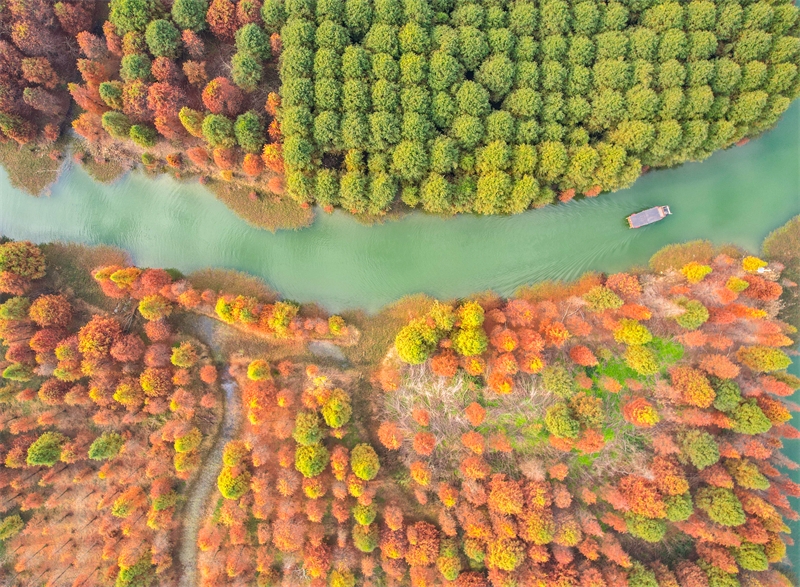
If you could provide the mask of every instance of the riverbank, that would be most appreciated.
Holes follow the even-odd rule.
[[[179,182],[169,177],[152,178],[135,171],[111,185],[100,185],[75,165],[53,187],[50,198],[33,198],[10,186],[6,173],[0,172],[0,232],[14,238],[45,242],[57,240],[117,246],[129,252],[137,265],[174,267],[185,273],[211,266],[239,270],[262,278],[284,297],[301,302],[316,301],[332,312],[356,308],[373,312],[405,295],[423,292],[444,299],[492,289],[505,296],[524,284],[549,279],[573,279],[588,270],[612,272],[643,263],[665,244],[705,238],[717,244],[728,242],[756,251],[765,236],[800,211],[800,107],[793,107],[774,131],[742,147],[719,153],[702,163],[647,174],[633,188],[610,195],[541,209],[510,217],[463,216],[445,219],[414,213],[399,220],[366,227],[344,213],[318,213],[312,227],[299,231],[280,231],[274,234],[247,225],[200,184]],[[623,219],[632,212],[664,203],[672,207],[673,216],[643,229],[629,230]]]

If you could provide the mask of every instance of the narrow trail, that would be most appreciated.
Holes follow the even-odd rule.
[[[240,421],[241,411],[240,396],[235,382],[225,373],[221,386],[224,392],[223,418],[219,434],[208,455],[201,465],[201,471],[190,491],[185,508],[182,514],[183,521],[179,557],[181,568],[179,587],[194,587],[197,583],[197,540],[201,522],[206,510],[210,495],[216,488],[216,479],[222,466],[222,456],[225,445],[233,438]]]

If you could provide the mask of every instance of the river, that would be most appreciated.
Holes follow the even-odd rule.
[[[173,267],[185,271],[211,266],[238,269],[262,277],[284,296],[302,302],[315,300],[333,311],[356,307],[373,311],[403,295],[420,291],[441,297],[456,297],[491,288],[508,295],[519,285],[549,278],[573,278],[588,270],[616,271],[645,261],[664,244],[700,238],[735,243],[756,251],[767,233],[800,212],[800,103],[794,105],[773,131],[746,145],[713,155],[708,161],[646,174],[631,189],[509,217],[464,216],[445,219],[417,214],[376,226],[363,226],[344,213],[320,214],[311,228],[274,234],[247,225],[198,183],[181,183],[166,175],[154,180],[134,171],[111,185],[96,184],[80,167],[71,164],[53,187],[51,196],[34,198],[9,186],[6,172],[0,168],[0,234],[40,242],[56,240],[115,245],[129,251],[137,265]],[[630,213],[659,204],[669,204],[674,215],[651,227],[629,230],[623,219]]]

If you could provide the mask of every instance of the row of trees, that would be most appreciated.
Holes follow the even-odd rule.
[[[237,364],[234,371],[242,389],[246,420],[238,438],[227,445],[217,483],[222,499],[216,512],[209,512],[199,536],[201,585],[215,585],[227,580],[265,585],[302,582],[317,585],[354,585],[356,574],[376,565],[373,553],[378,546],[379,527],[376,518],[379,507],[375,500],[380,484],[381,461],[373,448],[361,436],[358,425],[352,422],[353,408],[346,386],[347,375],[333,369],[323,370],[312,364],[301,366],[285,359],[277,364],[258,359]]]
[[[398,199],[432,213],[475,212],[483,214],[512,213],[582,194],[589,196],[631,185],[645,167],[662,167],[703,158],[773,125],[800,91],[797,8],[790,3],[744,5],[696,0],[692,3],[636,4],[549,1],[541,5],[520,1],[503,8],[492,3],[442,3],[441,7],[413,1],[388,0],[374,3],[353,0],[298,4],[273,1],[263,6],[265,26],[281,27],[281,124],[288,193],[301,202],[342,207],[354,213],[381,214]]]
[[[118,299],[130,298],[138,301],[138,311],[147,321],[158,322],[170,316],[176,308],[203,314],[247,331],[282,339],[310,340],[324,338],[336,340],[341,344],[350,344],[357,339],[359,333],[353,328],[347,326],[341,316],[335,315],[324,318],[310,312],[303,316],[300,304],[290,301],[275,301],[266,303],[255,297],[216,291],[212,289],[198,290],[188,279],[176,279],[167,272],[159,270],[159,287],[155,288],[149,283],[154,270],[128,266],[111,265],[96,269],[93,273],[94,278],[107,296]]]
[[[165,314],[143,325],[136,317],[137,306],[122,300],[114,315],[100,313],[82,299],[51,289],[61,279],[46,270],[46,254],[29,242],[6,242],[0,246],[0,290],[0,340],[3,348],[0,421],[2,518],[0,523],[4,568],[13,574],[12,583],[42,582],[86,587],[114,584],[119,586],[176,585],[181,573],[174,561],[184,489],[197,471],[218,417],[217,371],[202,343],[174,330]],[[115,271],[115,280],[136,289],[142,315],[149,315],[149,304],[172,280],[164,270]]]

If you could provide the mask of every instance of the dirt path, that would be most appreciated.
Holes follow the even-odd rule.
[[[197,583],[197,539],[200,526],[210,497],[216,489],[216,479],[222,466],[222,456],[224,447],[234,436],[240,421],[241,413],[240,396],[235,382],[225,373],[221,386],[224,391],[225,399],[221,429],[219,434],[207,457],[202,464],[202,469],[189,494],[185,508],[182,513],[183,523],[179,556],[181,571],[179,587],[194,587]]]

